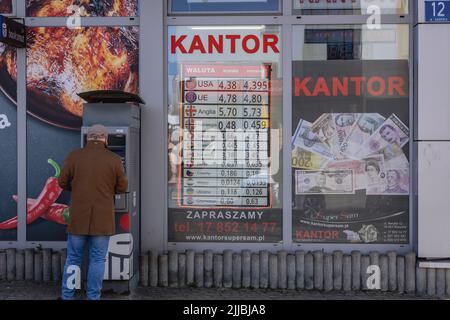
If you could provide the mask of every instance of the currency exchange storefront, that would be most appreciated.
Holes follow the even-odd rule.
[[[9,0],[0,2],[3,13],[25,18],[27,29],[27,50],[0,45],[0,132],[2,144],[0,202],[0,247],[62,249],[65,245],[67,217],[70,213],[69,194],[62,192],[49,210],[40,213],[36,203],[52,191],[55,173],[69,151],[79,147],[83,102],[77,93],[97,89],[116,89],[140,94],[147,103],[141,109],[141,182],[140,239],[133,240],[143,253],[154,249],[157,253],[213,250],[291,252],[341,251],[345,254],[355,251],[405,254],[417,249],[416,217],[412,194],[416,182],[413,177],[413,31],[414,7],[406,0],[327,0],[203,1],[198,0],[136,1]],[[126,216],[118,219],[121,234],[129,229]]]
[[[381,26],[374,27],[367,15],[371,1],[295,1],[283,4],[273,1],[250,5],[232,3],[228,6],[172,1],[167,20],[167,109],[169,154],[168,183],[167,239],[169,248],[199,248],[304,249],[340,248],[369,251],[379,248],[407,251],[412,248],[410,193],[410,43],[409,9],[406,1],[381,1]],[[241,10],[230,17],[211,17],[210,11]],[[241,13],[250,10],[260,11],[258,16]],[[241,25],[244,20],[256,22]]]

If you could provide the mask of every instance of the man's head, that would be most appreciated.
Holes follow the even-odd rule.
[[[385,124],[380,130],[380,136],[387,142],[391,144],[397,143],[398,145],[400,138],[397,132],[394,128],[394,127],[388,124]]]
[[[305,145],[305,146],[310,147],[315,146],[313,145],[319,141],[320,141],[310,129],[305,129],[301,135],[302,138]]]
[[[326,185],[326,175],[323,173],[319,173],[316,178],[317,186],[320,187],[325,187]]]
[[[322,128],[321,127],[322,133],[325,139],[330,139],[333,135],[335,131],[335,127],[334,127],[332,122],[327,122],[327,124],[326,122]]]
[[[340,114],[336,116],[335,120],[335,124],[339,127],[343,127],[352,126],[354,123],[356,119],[354,114]]]
[[[398,184],[399,186],[400,178],[401,178],[400,173],[396,170],[389,170],[387,173],[387,179],[388,187],[391,188],[396,187]]]
[[[357,124],[361,131],[368,134],[372,134],[374,132],[377,125],[377,124],[376,120],[375,120],[368,115],[365,115],[361,117]]]
[[[99,124],[95,124],[88,129],[87,138],[88,141],[95,141],[102,142],[106,145],[107,144],[107,140],[108,134],[107,130],[104,126]]]

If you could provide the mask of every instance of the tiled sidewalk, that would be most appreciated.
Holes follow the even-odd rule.
[[[128,295],[121,295],[109,292],[103,293],[103,299],[108,300],[381,300],[438,299],[440,298],[420,297],[413,295],[403,295],[388,293],[362,291],[354,292],[330,292],[308,291],[284,290],[271,290],[263,289],[253,290],[249,289],[199,288],[159,288],[139,287],[135,291]],[[59,283],[45,283],[25,282],[0,282],[0,300],[54,300],[58,298],[60,294],[60,287]],[[83,300],[83,295],[80,291],[78,298]]]

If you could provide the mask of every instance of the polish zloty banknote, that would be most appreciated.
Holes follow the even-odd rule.
[[[352,170],[315,171],[296,170],[296,194],[354,194],[355,190],[353,184],[353,175]]]
[[[345,141],[340,145],[340,151],[344,154],[349,157],[353,157],[356,153],[361,147],[368,138],[385,122],[386,118],[376,113],[367,113],[363,114],[360,114],[357,120],[351,129]]]
[[[336,132],[336,134],[333,138],[333,144],[334,148],[340,151],[341,145],[345,142],[349,135],[351,130],[361,114],[353,113],[335,113],[332,114]]]
[[[310,151],[304,150],[298,147],[294,147],[292,151],[292,167],[300,169],[311,170],[319,170],[325,166],[330,160]]]
[[[329,159],[333,159],[334,156],[328,147],[312,132],[311,127],[311,123],[302,119],[301,119],[298,124],[297,128],[294,134],[292,141],[293,147],[298,147],[316,154]]]
[[[393,147],[402,148],[409,140],[409,130],[407,126],[403,124],[399,118],[394,114],[393,114],[384,122],[368,140],[366,140],[361,148],[354,156],[361,158],[372,154],[377,153],[387,147]]]

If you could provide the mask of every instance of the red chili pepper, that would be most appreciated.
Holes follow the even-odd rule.
[[[48,159],[48,163],[54,167],[55,171],[55,176],[48,178],[44,188],[34,204],[30,208],[27,212],[27,224],[30,224],[35,221],[44,214],[50,207],[59,197],[62,191],[59,185],[58,180],[60,173],[60,168],[57,163],[50,159]],[[18,220],[18,216],[15,217],[0,223],[0,230],[15,229],[17,228]]]
[[[63,225],[67,225],[70,213],[69,208],[68,206],[60,204],[52,206],[49,209],[42,217],[43,218],[50,221]]]
[[[68,220],[70,215],[70,210],[69,206],[62,204],[54,203],[47,211],[47,212],[42,215],[41,218],[63,225],[67,225]],[[28,209],[33,205],[35,204],[37,200],[35,199],[27,199],[27,207]],[[18,199],[17,195],[14,195],[13,198],[17,203]]]

